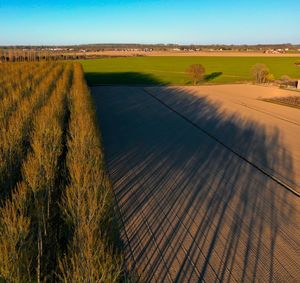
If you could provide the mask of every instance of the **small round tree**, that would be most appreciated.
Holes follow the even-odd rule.
[[[275,76],[273,74],[269,73],[266,78],[267,82],[270,83],[274,82],[275,80]]]
[[[200,64],[193,64],[192,66],[191,64],[187,70],[187,73],[192,80],[194,85],[196,85],[199,81],[203,80],[205,73],[205,68]]]
[[[254,79],[256,83],[266,83],[268,81],[268,77],[270,74],[270,72],[268,68],[265,64],[257,64],[253,66],[252,70],[252,74]]]

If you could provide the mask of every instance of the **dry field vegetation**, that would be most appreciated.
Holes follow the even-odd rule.
[[[43,62],[45,63],[33,62],[29,63],[7,63],[0,65],[0,244],[0,282],[118,282],[122,276],[122,263],[121,254],[117,246],[117,229],[113,213],[113,193],[105,171],[100,134],[97,129],[90,94],[83,76],[83,71],[80,63]]]
[[[265,101],[278,104],[284,105],[296,108],[300,108],[300,96],[298,95],[294,95],[296,96],[277,97],[276,97],[269,99],[264,99],[264,101]]]

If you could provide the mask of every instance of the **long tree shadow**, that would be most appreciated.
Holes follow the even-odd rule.
[[[92,89],[102,133],[107,163],[124,226],[122,232],[125,250],[125,259],[129,269],[137,271],[144,282],[256,282],[294,282],[300,279],[298,249],[300,244],[299,225],[299,199],[258,170],[158,101],[141,88],[133,87],[99,87]],[[278,129],[274,128],[271,136],[262,125],[224,112],[220,105],[212,104],[206,97],[196,98],[186,89],[171,89],[147,88],[147,91],[186,117],[212,133],[225,133],[230,136],[228,145],[233,145],[233,141],[239,141],[239,149],[245,156],[260,155],[261,165],[274,170],[278,164],[285,170],[282,174],[289,180],[293,180],[293,160],[288,151]]]
[[[224,73],[220,72],[212,72],[212,73],[205,75],[204,80],[207,81],[207,82],[212,80],[222,75]]]
[[[166,103],[170,107],[181,114],[204,130],[208,132],[238,153],[262,168],[271,175],[274,175],[289,185],[300,191],[300,184],[297,184],[294,177],[294,172],[287,169],[293,166],[286,163],[289,161],[292,162],[292,158],[289,151],[282,142],[280,142],[281,137],[279,129],[274,127],[268,129],[256,123],[253,127],[253,122],[248,120],[242,119],[235,114],[227,111],[221,110],[222,105],[215,102],[211,102],[204,97],[199,97],[196,90],[192,88],[180,88],[168,87],[166,88],[151,88],[154,92],[159,93],[159,98]],[[215,127],[215,114],[217,113],[221,120],[225,120],[221,132],[218,127]],[[232,133],[236,131],[237,124],[244,131],[243,139],[238,139]],[[256,147],[248,148],[248,138],[255,142]],[[210,108],[205,105],[213,104],[217,111],[212,112]],[[267,152],[267,157],[262,153],[265,149]],[[283,157],[286,153],[287,158]],[[271,153],[269,149],[273,150]]]
[[[168,83],[160,81],[159,79],[152,75],[143,73],[135,72],[112,72],[108,73],[98,72],[86,72],[85,75],[87,81],[89,85],[93,86],[98,85],[140,85],[138,86],[146,85],[144,86],[151,85],[168,85]]]
[[[136,86],[142,86],[157,85],[166,86],[170,84],[169,82],[158,80],[160,79],[150,74],[137,72],[111,72],[107,73],[101,72],[86,72],[85,77],[87,81],[90,86],[111,85],[122,86],[126,85],[131,86],[129,85]],[[222,72],[213,72],[204,76],[204,82],[209,82],[222,75]],[[192,84],[191,80],[188,84]]]

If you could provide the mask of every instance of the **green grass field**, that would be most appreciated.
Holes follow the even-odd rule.
[[[267,65],[276,78],[280,78],[283,75],[287,75],[293,78],[300,78],[300,67],[295,65],[295,62],[300,62],[300,56],[298,57],[137,57],[109,58],[90,60],[81,60],[86,76],[87,80],[90,85],[105,84],[127,85],[138,84],[153,85],[153,84],[176,85],[182,85],[191,84],[190,78],[186,75],[185,70],[192,64],[201,64],[205,66],[207,77],[205,83],[219,84],[228,83],[237,83],[252,80],[251,71],[252,66],[258,63],[263,63]]]

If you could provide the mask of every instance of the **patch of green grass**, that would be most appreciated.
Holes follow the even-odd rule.
[[[300,61],[300,57],[126,57],[121,58],[109,58],[90,60],[81,60],[87,80],[90,85],[103,84],[111,84],[122,85],[126,84],[133,85],[141,84],[150,85],[156,84],[171,85],[188,85],[192,82],[185,72],[189,65],[194,64],[201,64],[206,68],[206,73],[210,79],[205,82],[214,84],[233,83],[243,82],[252,80],[251,69],[255,64],[260,63],[266,64],[277,79],[286,74],[292,78],[300,78],[300,68],[294,64]],[[219,76],[214,76],[217,72]]]

